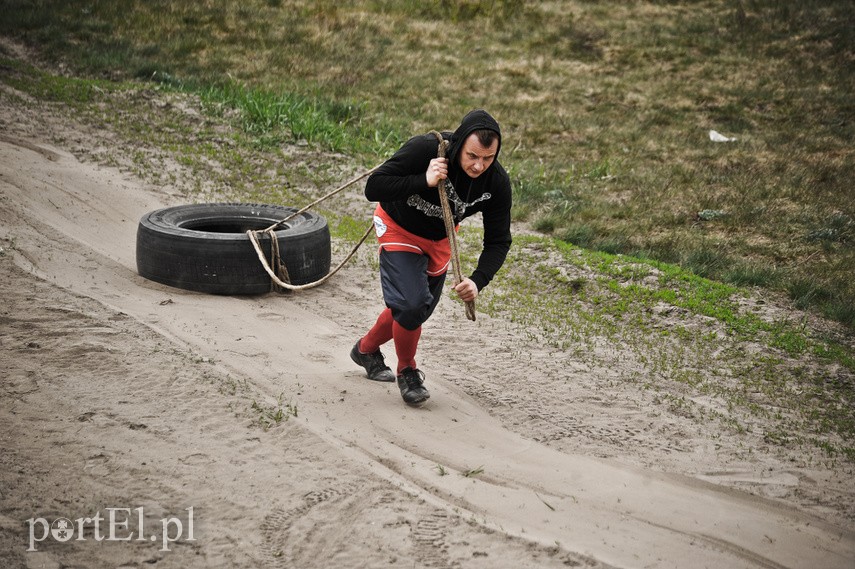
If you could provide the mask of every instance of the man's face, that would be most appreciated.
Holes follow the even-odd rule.
[[[476,134],[471,134],[465,141],[460,153],[460,165],[470,178],[477,178],[492,164],[495,159],[497,153],[499,140],[495,138],[489,147],[485,147],[480,143]]]

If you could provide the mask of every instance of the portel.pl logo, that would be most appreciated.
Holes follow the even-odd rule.
[[[36,544],[50,537],[57,542],[86,541],[84,530],[91,527],[94,541],[139,541],[160,542],[160,551],[170,551],[169,544],[180,540],[184,534],[184,525],[179,517],[168,517],[160,519],[160,527],[153,534],[147,535],[145,531],[144,514],[143,508],[105,508],[106,518],[98,510],[94,517],[81,517],[74,520],[62,517],[55,519],[51,522],[41,517],[28,518],[29,530],[29,543],[28,552],[37,551]],[[193,506],[185,509],[187,513],[187,534],[184,541],[195,541],[193,533]],[[136,512],[136,534],[130,529],[131,511]],[[102,529],[101,522],[106,522],[106,527]]]

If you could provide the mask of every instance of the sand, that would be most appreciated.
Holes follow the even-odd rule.
[[[347,356],[353,343],[372,321],[382,303],[371,262],[356,262],[322,287],[301,293],[232,297],[198,294],[149,282],[136,273],[134,251],[137,222],[145,212],[185,201],[180,192],[152,185],[124,170],[99,164],[84,149],[111,143],[109,137],[62,114],[4,97],[0,99],[0,375],[0,567],[446,567],[461,568],[638,567],[852,567],[855,562],[851,476],[812,462],[792,463],[771,453],[744,453],[743,441],[672,414],[649,413],[651,401],[636,388],[614,382],[610,370],[550,361],[543,349],[510,322],[480,314],[475,324],[466,320],[460,305],[445,299],[425,329],[419,360],[433,397],[419,410],[404,406],[395,386],[368,381]],[[67,542],[44,532],[67,518],[75,531]]]

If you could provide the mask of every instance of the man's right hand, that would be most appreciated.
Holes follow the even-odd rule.
[[[426,178],[428,187],[437,187],[441,180],[445,180],[448,174],[447,159],[445,158],[436,158],[431,160],[426,173]]]

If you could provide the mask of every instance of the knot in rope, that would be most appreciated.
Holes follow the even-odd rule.
[[[246,234],[250,240],[264,269],[271,278],[271,291],[281,290],[296,291],[309,289],[321,285],[341,269],[354,255],[373,229],[373,222],[347,257],[334,269],[319,280],[301,285],[295,285],[291,284],[287,269],[281,257],[276,230],[279,226],[302,214],[316,205],[337,194],[358,181],[372,174],[378,168],[376,167],[365,172],[285,218],[262,230],[247,230]],[[266,236],[271,242],[271,257],[270,262],[266,259],[260,243],[261,236]]]

